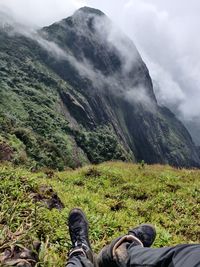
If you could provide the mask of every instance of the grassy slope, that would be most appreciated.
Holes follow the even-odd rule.
[[[0,196],[1,200],[0,213],[0,253],[5,246],[18,242],[27,245],[39,238],[43,243],[40,254],[42,266],[63,266],[65,255],[70,246],[69,237],[65,224],[66,217],[70,209],[77,206],[83,208],[87,215],[91,226],[90,235],[95,252],[115,237],[124,233],[132,226],[146,222],[150,222],[157,226],[158,236],[155,243],[156,247],[186,242],[200,242],[199,224],[200,220],[200,171],[194,170],[179,170],[166,166],[148,166],[136,165],[118,162],[114,163],[110,162],[95,166],[89,166],[78,170],[55,173],[53,177],[48,178],[46,172],[32,173],[19,168],[15,169],[8,165],[0,165]],[[31,200],[32,193],[38,191],[41,185],[51,185],[66,207],[61,211],[54,209],[50,211],[41,203],[34,204]]]

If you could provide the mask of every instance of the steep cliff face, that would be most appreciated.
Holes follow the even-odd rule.
[[[190,135],[182,124],[168,109],[159,107],[156,101],[150,76],[146,66],[133,43],[122,33],[112,23],[101,11],[85,7],[77,11],[73,16],[40,30],[36,35],[11,34],[2,30],[0,36],[1,60],[0,71],[3,76],[0,85],[1,100],[0,105],[2,118],[13,123],[10,132],[26,146],[26,153],[38,162],[37,151],[27,150],[27,146],[32,147],[29,142],[42,144],[44,154],[39,157],[44,159],[44,165],[48,165],[48,156],[53,154],[51,164],[57,159],[62,159],[62,165],[74,165],[71,163],[76,161],[75,166],[87,161],[96,162],[114,159],[145,161],[149,163],[164,163],[179,166],[200,166],[200,160]],[[19,127],[34,132],[34,141],[24,133],[20,132]],[[47,138],[50,143],[46,149],[45,142]],[[15,122],[12,121],[15,112]],[[6,105],[9,110],[5,111]]]
[[[84,99],[79,99],[79,104],[85,107],[84,119],[81,112],[77,112],[71,107],[70,109],[73,116],[86,127],[92,128],[98,125],[111,124],[114,130],[125,146],[130,148],[136,160],[144,160],[151,163],[159,162],[172,164],[180,166],[199,166],[199,158],[190,136],[184,127],[169,110],[158,106],[156,100],[153,90],[152,82],[147,68],[134,45],[120,30],[116,29],[105,15],[98,10],[92,9],[86,7],[77,11],[73,16],[51,26],[43,29],[42,32],[49,40],[58,44],[66,53],[70,54],[73,58],[55,62],[48,61],[47,64],[59,75],[77,89]],[[64,102],[69,107],[69,96],[66,102],[66,95],[64,92],[61,96]]]

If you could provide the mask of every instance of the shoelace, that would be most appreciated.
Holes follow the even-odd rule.
[[[75,246],[81,246],[83,243],[83,241],[80,234],[82,229],[81,227],[76,227],[73,229],[73,233],[76,238]]]

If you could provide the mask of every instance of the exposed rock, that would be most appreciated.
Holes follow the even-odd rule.
[[[11,161],[14,152],[11,146],[10,146],[5,142],[0,142],[0,162],[3,161]]]
[[[0,254],[0,262],[1,266],[9,266],[28,267],[34,267],[39,261],[38,254],[40,247],[40,242],[34,242],[32,248],[29,249],[17,244],[7,248]]]

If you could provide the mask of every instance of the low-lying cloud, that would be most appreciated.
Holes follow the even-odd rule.
[[[200,130],[200,107],[199,103],[200,95],[200,39],[199,35],[200,21],[199,13],[200,11],[200,2],[195,0],[188,1],[186,0],[170,0],[166,1],[154,0],[118,0],[117,5],[115,0],[106,1],[88,0],[88,3],[96,7],[99,7],[111,17],[135,43],[149,69],[154,82],[155,91],[159,103],[167,106],[173,109],[180,118],[188,125],[191,132],[193,132],[191,125],[193,120]],[[200,139],[197,141],[200,143]]]
[[[93,31],[91,38],[97,38],[96,43],[103,42],[103,46],[106,43],[111,50],[116,52],[120,59],[122,64],[119,72],[114,70],[110,75],[102,73],[100,70],[94,67],[93,62],[90,62],[83,54],[78,59],[68,48],[62,49],[58,44],[48,40],[48,34],[42,34],[33,28],[25,26],[11,19],[11,23],[14,29],[9,34],[21,34],[35,41],[52,56],[59,61],[67,61],[78,71],[80,76],[88,79],[96,89],[103,90],[108,90],[119,97],[124,99],[130,103],[139,103],[146,109],[152,112],[154,104],[147,93],[148,88],[144,88],[144,84],[140,84],[139,79],[135,80],[123,79],[122,76],[127,77],[135,63],[137,66],[137,60],[139,55],[133,44],[129,40],[109,19],[103,16],[96,17],[92,14],[88,16],[88,21],[85,18],[82,19],[82,24],[78,23],[76,34],[82,36],[84,35],[90,37],[91,32],[88,27],[88,22],[91,19],[93,20],[93,29],[96,34]],[[86,16],[79,12],[79,16],[78,20],[80,20],[82,15]],[[10,18],[5,17],[8,24]],[[62,27],[66,27],[65,23]],[[130,48],[132,52],[130,55]],[[137,84],[137,86],[133,84]]]
[[[200,105],[198,105],[197,101],[200,97],[200,75],[199,77],[200,65],[199,61],[200,53],[200,39],[198,36],[198,24],[200,27],[199,19],[195,21],[195,9],[193,14],[186,16],[184,13],[180,14],[170,14],[168,10],[163,6],[159,7],[155,4],[158,1],[130,0],[125,7],[123,15],[128,18],[124,25],[128,33],[135,40],[141,51],[146,62],[149,67],[152,77],[157,82],[157,97],[160,102],[167,105],[174,104],[178,105],[178,110],[185,119],[195,118],[196,116],[200,116]],[[178,1],[180,5],[179,9],[185,1]],[[200,7],[200,4],[196,3],[195,7]],[[178,3],[173,3],[174,7],[176,7]],[[191,17],[191,22],[187,16]]]

